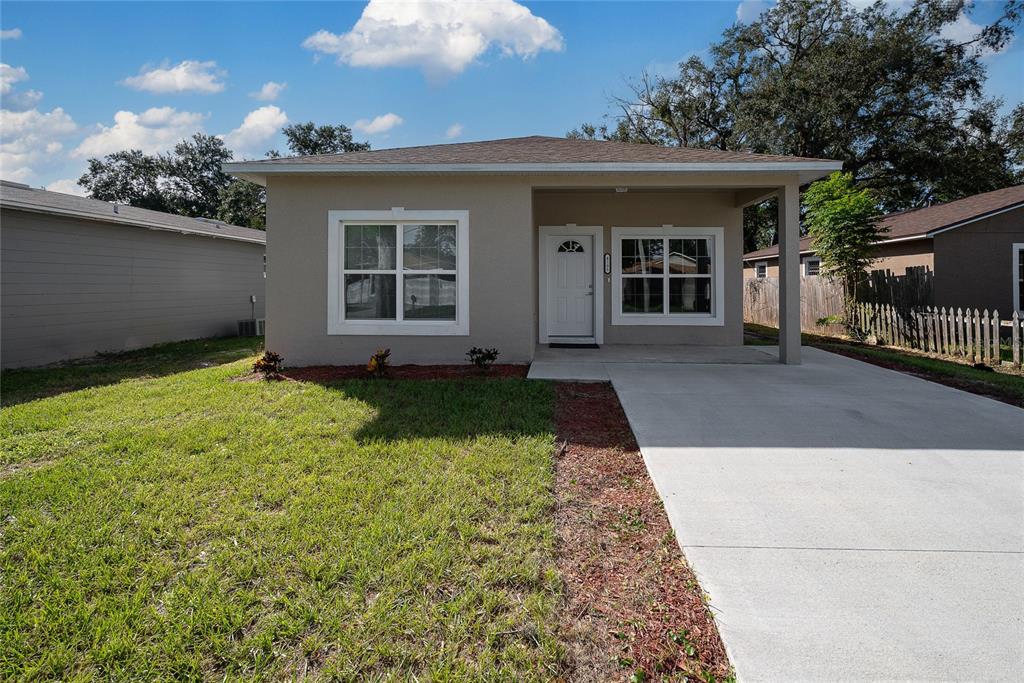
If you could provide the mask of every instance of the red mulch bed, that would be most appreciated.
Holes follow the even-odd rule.
[[[557,390],[556,427],[559,440],[556,475],[558,566],[565,583],[565,603],[560,626],[570,662],[569,681],[643,680],[726,679],[732,671],[714,621],[694,575],[682,555],[614,390],[606,383],[558,383]]]
[[[420,380],[470,378],[526,378],[529,365],[501,364],[492,365],[487,371],[482,371],[469,363],[462,365],[405,365],[391,366],[386,376],[389,379],[411,379]],[[350,366],[314,366],[284,369],[281,374],[285,378],[298,381],[321,382],[328,382],[347,379],[359,379],[371,377],[364,364]]]

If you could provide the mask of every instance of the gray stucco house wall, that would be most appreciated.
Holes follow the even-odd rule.
[[[230,163],[227,172],[267,187],[268,240],[266,345],[292,366],[364,364],[375,349],[390,348],[394,364],[464,363],[470,346],[499,348],[502,362],[531,362],[538,345],[555,343],[581,346],[608,344],[742,345],[742,208],[750,203],[780,195],[780,223],[787,240],[784,297],[787,303],[780,357],[786,363],[799,362],[798,187],[841,166],[835,161],[534,136],[498,140]]]
[[[127,207],[115,207],[107,203],[4,183],[0,197],[0,364],[6,368],[38,365],[92,355],[98,352],[126,350],[171,341],[237,334],[237,320],[252,316],[251,296],[256,296],[255,317],[264,317],[264,232]]]

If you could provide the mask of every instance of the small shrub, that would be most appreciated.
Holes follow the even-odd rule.
[[[263,375],[266,380],[278,376],[282,368],[283,359],[278,353],[271,351],[265,351],[265,353],[256,360],[253,366],[253,371]]]
[[[383,377],[387,375],[390,364],[389,360],[391,353],[390,348],[385,349],[378,349],[371,357],[367,365],[367,371],[372,375],[379,377]]]
[[[477,347],[472,347],[466,354],[470,362],[476,366],[479,370],[486,371],[495,362],[500,354],[499,350],[495,348],[489,348],[485,349]]]

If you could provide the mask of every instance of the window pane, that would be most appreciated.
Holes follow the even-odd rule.
[[[346,225],[344,229],[345,237],[345,260],[344,269],[349,270],[393,270],[396,266],[396,225]]]
[[[350,320],[394,320],[396,316],[396,275],[359,275],[345,274],[345,319]]]
[[[624,278],[622,282],[622,313],[662,313],[664,309],[663,292],[663,278]]]
[[[808,260],[806,263],[806,274],[809,276],[819,275],[820,271],[820,260]]]
[[[456,320],[457,285],[455,275],[405,275],[404,280],[404,319],[439,320]]]
[[[625,239],[621,241],[622,249],[622,274],[657,274],[663,272],[664,264],[663,246],[665,242],[661,239]]]
[[[403,235],[403,265],[405,270],[456,270],[456,225],[405,225]]]
[[[711,313],[711,278],[686,278],[670,278],[669,285],[669,313]]]
[[[711,262],[709,250],[709,240],[702,238],[694,239],[669,239],[670,274],[707,274],[711,272]]]

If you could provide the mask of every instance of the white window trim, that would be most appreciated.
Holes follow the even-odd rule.
[[[814,256],[808,256],[803,259],[803,273],[804,277],[810,277],[815,275],[808,274],[808,264],[813,261],[818,263],[820,274],[820,265],[821,261],[820,257]]]
[[[539,343],[547,344],[561,339],[550,337],[548,333],[547,288],[549,251],[548,247],[548,238],[553,235],[565,236],[580,235],[588,235],[593,238],[594,308],[593,318],[594,330],[594,343],[603,344],[604,314],[604,272],[603,258],[604,254],[603,226],[579,226],[572,224],[562,226],[539,226],[538,235],[538,258],[539,292],[538,304],[539,318]]]
[[[754,264],[754,274],[756,279],[766,279],[768,271],[768,261],[759,261]],[[763,266],[764,268],[764,275],[758,275],[758,269]]]
[[[680,227],[665,225],[659,227],[612,227],[612,325],[619,326],[644,325],[653,326],[724,326],[724,227]],[[711,237],[713,270],[712,281],[712,314],[697,313],[627,314],[621,313],[622,285],[621,258],[621,238],[662,238],[667,237]]]
[[[1024,242],[1012,244],[1012,276],[1011,280],[1013,287],[1013,298],[1011,304],[1011,309],[1017,310],[1020,314],[1024,315],[1024,309],[1018,308],[1020,300],[1020,268],[1021,250],[1024,250]]]
[[[469,212],[465,210],[406,210],[400,206],[389,210],[328,210],[328,300],[327,335],[469,336]],[[456,223],[457,255],[456,270],[457,292],[456,321],[397,320],[344,320],[342,288],[344,255],[343,224],[364,223],[416,223]],[[402,304],[401,287],[396,287],[399,308]],[[401,235],[399,231],[397,248],[402,249]]]

